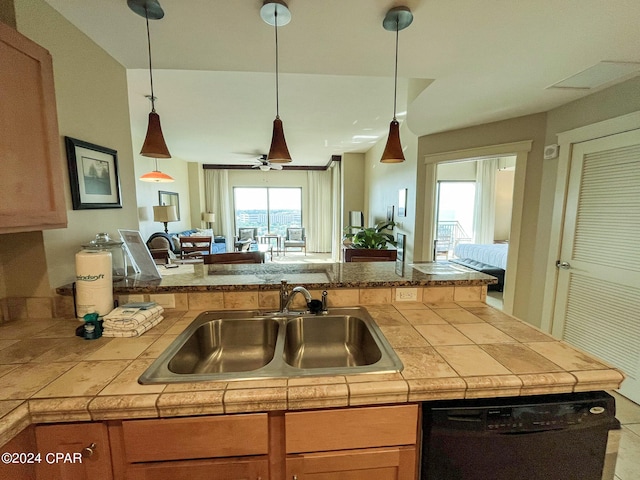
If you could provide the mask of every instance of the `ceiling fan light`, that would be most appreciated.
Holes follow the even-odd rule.
[[[385,148],[380,161],[382,163],[400,163],[405,161],[405,159],[401,143],[399,129],[399,122],[395,119],[393,119],[390,124],[389,134]]]
[[[276,117],[273,123],[273,132],[271,146],[267,158],[270,163],[288,163],[292,161],[286,142],[283,129],[283,124],[279,117]]]
[[[140,177],[139,180],[144,182],[167,183],[176,181],[170,176],[160,171],[155,170],[145,174]]]
[[[171,158],[171,155],[165,142],[162,131],[159,116],[156,112],[152,111],[149,115],[148,127],[145,139],[140,154],[143,156],[155,158]]]
[[[269,171],[270,169],[269,165],[263,164],[258,167],[261,171]]]

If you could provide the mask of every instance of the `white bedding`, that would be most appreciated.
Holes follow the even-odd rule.
[[[454,252],[455,257],[463,259],[471,259],[489,265],[501,268],[506,270],[508,248],[508,244],[461,244],[455,245]]]

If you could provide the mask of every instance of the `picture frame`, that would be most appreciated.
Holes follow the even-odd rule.
[[[389,222],[393,222],[394,220],[394,212],[395,206],[392,205],[387,207],[386,221]]]
[[[172,205],[176,207],[177,217],[178,222],[180,219],[179,194],[175,192],[163,191],[158,191],[159,204],[157,205],[163,206],[167,206]]]
[[[397,241],[396,246],[397,252],[395,266],[395,271],[397,275],[402,276],[404,275],[404,254],[406,242],[406,234],[397,233]]]
[[[65,142],[67,157],[73,210],[118,208],[122,207],[118,166],[117,151],[106,147],[100,146],[74,138],[65,136]]]
[[[142,238],[140,232],[136,230],[117,229],[123,242],[126,250],[134,264],[134,268],[138,274],[138,278],[142,280],[157,280],[162,278],[160,273],[150,252]]]
[[[397,216],[400,217],[406,217],[407,215],[406,209],[408,188],[404,188],[399,190],[398,209]]]

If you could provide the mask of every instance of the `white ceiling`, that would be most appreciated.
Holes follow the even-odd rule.
[[[411,7],[415,22],[400,34],[398,110],[413,134],[422,135],[549,110],[595,91],[545,88],[602,61],[640,62],[640,0],[404,0],[288,0],[292,21],[279,29],[280,59],[280,111],[289,148],[295,165],[325,165],[333,154],[367,151],[376,140],[386,136],[393,109],[393,71],[395,34],[382,29],[382,20],[388,9],[399,4]],[[165,12],[164,20],[150,21],[156,103],[169,149],[174,157],[203,163],[248,164],[254,156],[268,151],[275,112],[274,29],[261,20],[259,12],[263,0],[159,0]],[[131,11],[124,0],[46,0],[52,6],[128,69],[133,146],[138,149],[146,132],[149,86],[145,20]]]

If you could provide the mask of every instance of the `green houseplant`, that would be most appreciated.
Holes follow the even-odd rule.
[[[393,235],[385,231],[394,227],[396,223],[384,220],[378,223],[375,226],[366,228],[349,226],[345,227],[344,234],[345,244],[349,244],[352,248],[367,249],[388,249],[387,244],[396,245]]]

